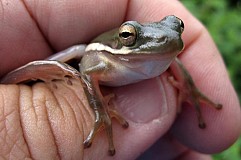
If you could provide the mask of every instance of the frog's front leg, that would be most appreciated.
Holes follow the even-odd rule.
[[[181,78],[180,82],[176,81],[173,76],[170,76],[168,79],[171,84],[176,87],[179,91],[178,100],[177,98],[178,107],[181,107],[181,103],[184,101],[186,101],[192,104],[195,108],[200,128],[204,128],[207,126],[206,125],[203,118],[200,107],[200,102],[203,102],[208,104],[218,110],[222,108],[222,106],[221,104],[217,104],[215,103],[206,96],[200,91],[199,91],[194,82],[191,76],[184,66],[178,58],[175,58],[174,62],[173,62],[172,66],[178,73]]]
[[[28,82],[28,81],[41,80],[45,82],[50,82],[53,80],[61,80],[66,79],[68,84],[71,81],[68,81],[68,77],[71,77],[76,79],[80,79],[80,75],[78,71],[64,62],[66,62],[72,59],[81,59],[86,52],[85,51],[86,45],[80,44],[82,45],[76,45],[59,52],[49,57],[45,60],[34,61],[27,64],[18,68],[15,70],[9,73],[0,80],[0,83],[5,84],[14,84]]]
[[[51,60],[63,62],[67,62],[72,59],[78,59],[80,60],[86,52],[85,53],[86,45],[82,44],[78,45],[76,45],[68,48],[53,55],[45,59],[47,60]]]
[[[113,117],[117,119],[119,123],[124,127],[122,128],[126,128],[129,126],[127,121],[119,115],[117,111],[112,108],[110,108],[110,103],[109,105],[110,100],[115,95],[111,94],[104,97],[101,92],[99,84],[100,77],[106,75],[104,74],[108,74],[110,68],[112,68],[111,63],[108,59],[100,53],[96,55],[92,56],[91,53],[83,57],[81,62],[80,65],[81,77],[86,86],[84,88],[86,94],[90,105],[94,111],[95,117],[95,122],[94,127],[89,134],[84,143],[85,148],[86,148],[90,147],[95,136],[99,130],[103,127],[105,130],[107,135],[109,146],[109,152],[110,156],[115,154],[115,150],[113,142],[112,125],[111,117],[112,118]]]

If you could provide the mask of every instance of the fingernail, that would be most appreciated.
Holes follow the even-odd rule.
[[[117,109],[123,117],[134,122],[142,123],[146,123],[155,119],[167,113],[167,105],[166,100],[167,98],[165,92],[164,86],[162,81],[163,80],[158,77],[133,84],[119,87],[113,90],[116,96],[116,97],[114,101],[114,104]]]

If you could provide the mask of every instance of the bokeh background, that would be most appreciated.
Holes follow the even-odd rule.
[[[209,0],[211,1],[203,0],[180,0],[208,29],[221,53],[228,69],[229,74],[235,88],[239,96],[239,100],[241,100],[241,0]],[[222,153],[213,155],[213,160],[241,160],[241,136],[238,141],[228,149]]]

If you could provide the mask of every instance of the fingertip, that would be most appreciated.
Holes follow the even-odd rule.
[[[240,110],[238,107],[234,110],[229,110],[228,106],[220,110],[215,110],[207,106],[202,106],[201,110],[204,116],[204,120],[206,124],[206,128],[199,128],[197,118],[195,114],[193,106],[189,106],[185,105],[187,106],[183,106],[182,112],[177,118],[172,128],[171,129],[171,133],[183,144],[196,151],[209,154],[220,152],[226,149],[236,141],[240,134],[241,128],[240,121],[241,123],[240,114]]]

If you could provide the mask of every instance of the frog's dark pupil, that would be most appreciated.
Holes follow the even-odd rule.
[[[120,35],[120,37],[127,38],[134,35],[132,34],[134,33],[126,32],[122,32]]]

